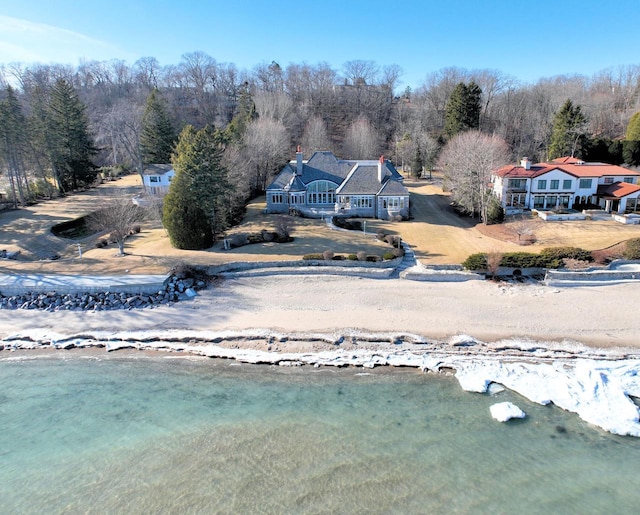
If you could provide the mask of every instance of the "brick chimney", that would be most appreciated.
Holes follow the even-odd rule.
[[[386,175],[386,169],[383,173],[384,160],[384,156],[382,155],[381,154],[378,164],[378,180],[381,184],[383,181],[383,179]]]
[[[303,153],[302,153],[300,145],[297,146],[296,157],[296,174],[297,176],[301,176],[303,172]]]

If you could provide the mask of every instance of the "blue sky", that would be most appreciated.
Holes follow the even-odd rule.
[[[375,61],[379,65],[399,65],[403,71],[401,88],[420,86],[428,74],[446,67],[498,70],[526,83],[561,74],[593,74],[604,69],[640,63],[640,38],[637,32],[640,21],[640,3],[636,0],[617,0],[609,5],[599,0],[439,0],[389,0],[318,0],[314,1],[258,0],[108,0],[101,2],[62,0],[17,0],[0,6],[0,63],[23,62],[62,63],[76,65],[82,60],[123,59],[132,65],[139,57],[156,57],[161,65],[178,64],[183,53],[203,51],[220,62],[236,64],[240,69],[251,69],[257,64],[277,61],[283,68],[292,63],[327,63],[338,71],[346,61],[358,59]]]

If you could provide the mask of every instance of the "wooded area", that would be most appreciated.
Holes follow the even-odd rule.
[[[602,71],[594,76],[559,76],[540,79],[536,84],[525,84],[496,70],[469,70],[452,67],[429,73],[420,87],[399,93],[402,73],[398,66],[380,66],[371,61],[349,61],[339,71],[326,65],[262,63],[249,70],[241,70],[231,63],[220,63],[203,52],[186,53],[178,64],[162,66],[152,57],[140,59],[131,66],[122,61],[86,62],[76,67],[55,64],[9,65],[0,66],[0,142],[1,182],[7,196],[19,204],[40,196],[51,196],[53,188],[63,193],[89,184],[100,169],[112,167],[141,172],[142,167],[168,155],[153,135],[163,134],[175,143],[184,126],[222,130],[223,163],[231,175],[229,183],[244,190],[242,196],[258,195],[300,144],[307,157],[315,150],[330,149],[343,158],[376,158],[382,153],[403,169],[433,167],[444,144],[458,132],[473,128],[506,141],[511,161],[526,156],[535,161],[549,159],[554,144],[554,126],[559,126],[558,115],[569,99],[571,122],[565,129],[561,148],[587,160],[600,160],[614,163],[631,162],[637,155],[638,142],[622,149],[630,118],[639,108],[640,64]]]

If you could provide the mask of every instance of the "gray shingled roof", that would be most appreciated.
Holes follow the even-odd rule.
[[[337,193],[342,194],[376,194],[381,188],[381,184],[378,180],[378,160],[339,160],[331,151],[316,151],[307,162],[303,162],[302,176],[296,176],[296,162],[292,161],[286,165],[266,190],[304,191],[309,183],[319,180],[325,180],[333,182],[340,186]],[[385,160],[383,164],[387,182],[401,182],[402,177],[389,161]],[[400,183],[401,190],[399,194],[409,194],[405,187]]]
[[[378,194],[381,196],[405,196],[409,195],[408,189],[403,185],[401,181],[393,179],[388,179],[385,183]]]
[[[173,170],[173,166],[170,164],[151,164],[143,171],[143,175],[163,175],[167,173],[172,170]]]

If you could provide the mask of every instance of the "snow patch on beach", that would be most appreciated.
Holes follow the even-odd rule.
[[[640,398],[640,358],[611,350],[588,349],[572,342],[558,344],[513,340],[489,344],[465,335],[458,336],[445,343],[428,341],[418,335],[356,332],[284,334],[267,330],[256,329],[242,332],[153,331],[119,332],[98,331],[69,335],[34,330],[10,336],[0,342],[5,350],[32,349],[61,349],[99,347],[111,352],[121,349],[132,349],[187,353],[194,355],[235,360],[239,362],[288,366],[351,366],[369,369],[380,366],[411,367],[433,372],[454,371],[459,384],[466,391],[491,394],[499,390],[500,385],[542,405],[553,404],[565,410],[573,412],[589,423],[615,434],[640,437],[639,410],[630,397]],[[316,342],[323,350],[310,352],[300,351],[300,342]],[[254,341],[259,343],[241,346],[234,342]],[[282,347],[277,351],[271,350],[276,343]]]

